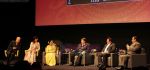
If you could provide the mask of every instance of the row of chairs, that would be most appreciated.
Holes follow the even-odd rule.
[[[146,61],[147,56],[146,58],[146,53],[144,52],[140,54],[134,54],[130,55],[130,57],[128,61],[128,65],[127,68],[132,68],[140,66],[146,66],[147,62],[146,63],[147,59]],[[81,64],[85,66],[88,65],[92,65],[97,66],[99,61],[100,61],[98,57],[98,54],[101,52],[92,52],[90,53],[84,53],[81,61]],[[120,61],[119,60],[119,56],[122,54],[114,53],[110,53],[110,57],[108,57],[108,64],[107,62],[108,66],[113,67],[117,67]],[[66,64],[71,64],[71,53],[70,52],[66,53],[61,53],[61,51],[57,57],[57,64],[61,65],[62,64],[61,61],[62,61],[61,57],[63,56],[64,57],[63,55],[69,55],[65,58],[67,58],[66,62],[68,63]],[[45,65],[45,52],[43,52],[42,64]]]
[[[146,54],[147,53],[143,52],[140,54],[134,54],[130,55],[130,57],[128,61],[128,66],[126,67],[131,68],[141,66],[146,66],[147,62],[146,64],[146,57],[147,59]],[[82,64],[85,66],[88,65],[92,65],[97,66],[99,61],[97,54],[101,52],[92,52],[90,53],[84,53],[82,58],[81,63]],[[114,53],[110,53],[110,57],[108,57],[108,64],[107,62],[108,66],[114,67],[118,66],[118,65],[120,61],[119,60],[119,56],[122,54]],[[71,53],[70,52],[66,53],[62,53],[60,51],[57,57],[56,55],[57,60],[57,64],[61,65],[62,63],[62,57],[63,55],[67,55],[66,60],[67,64],[71,64]],[[45,65],[45,52],[43,52],[42,57],[42,65]],[[5,55],[7,58],[7,50],[4,50]],[[18,52],[14,55],[17,57],[19,53],[19,50],[16,51]],[[39,55],[38,51],[37,53],[37,57]],[[25,54],[27,51],[29,50],[25,50]]]
[[[17,54],[16,52],[15,57],[18,57],[19,55],[19,50],[17,50]],[[7,50],[4,50],[5,57],[7,57]],[[38,57],[39,53],[39,52],[37,52],[36,54]],[[27,51],[29,50],[25,50],[25,53],[29,52]]]

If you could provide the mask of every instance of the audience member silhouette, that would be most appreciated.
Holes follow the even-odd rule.
[[[15,64],[14,69],[15,70],[32,70],[30,63],[29,63],[26,61],[19,61]]]

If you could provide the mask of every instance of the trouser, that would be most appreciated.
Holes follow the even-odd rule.
[[[73,65],[80,65],[81,64],[82,54],[78,53],[73,53],[75,54],[71,54],[71,61]]]
[[[111,55],[109,54],[102,53],[98,55],[99,57],[99,61],[100,59],[99,64],[104,64],[102,65],[107,66],[108,61],[107,61],[109,56]]]
[[[128,55],[119,55],[119,66],[122,66],[127,67],[128,65],[128,61],[130,56]]]
[[[81,63],[81,57],[83,56],[77,56],[77,54],[74,58],[74,65],[80,65]]]
[[[7,60],[7,64],[9,65],[11,61],[13,61],[15,58],[15,54],[11,53],[9,55],[8,53]]]

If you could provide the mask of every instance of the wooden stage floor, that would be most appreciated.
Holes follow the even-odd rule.
[[[94,66],[75,66],[61,65],[58,65],[54,66],[42,66],[42,70],[98,70],[98,67]]]
[[[42,70],[99,70],[98,67],[95,66],[68,66],[68,65],[56,65],[56,66],[42,66]],[[149,67],[147,68],[147,67],[146,68],[143,68],[143,67],[137,67],[137,68],[133,68],[133,69],[117,69],[116,67],[107,67],[106,70],[150,70],[150,68]],[[149,69],[148,68],[149,68]]]

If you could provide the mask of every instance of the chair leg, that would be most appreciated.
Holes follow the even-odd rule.
[[[75,56],[74,62],[74,66],[75,66],[78,58],[78,56]]]

